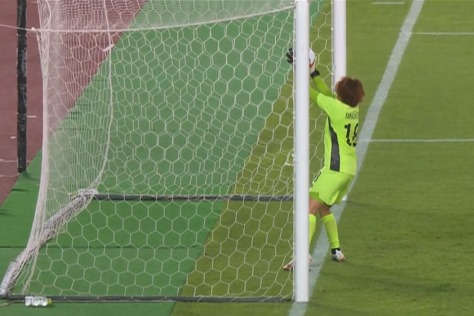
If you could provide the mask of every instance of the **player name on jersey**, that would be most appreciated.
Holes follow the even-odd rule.
[[[349,112],[351,113],[346,113],[345,118],[348,119],[358,119],[359,113],[357,112]]]

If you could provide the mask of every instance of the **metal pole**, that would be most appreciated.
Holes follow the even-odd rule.
[[[17,91],[18,95],[17,110],[17,168],[20,173],[26,170],[27,160],[27,138],[26,134],[27,128],[27,49],[27,34],[26,27],[27,11],[26,13],[27,5],[27,0],[17,0]]]
[[[335,83],[347,74],[346,65],[346,0],[333,0],[333,32],[332,36],[333,40],[333,88],[335,85]]]
[[[295,125],[295,157],[294,161],[295,171],[295,201],[294,205],[295,221],[294,231],[295,245],[294,249],[295,269],[294,279],[295,287],[295,302],[308,302],[309,298],[309,264],[308,260],[309,248],[309,219],[308,214],[309,202],[309,0],[296,0],[295,13],[295,55],[296,59],[295,66],[294,89]]]

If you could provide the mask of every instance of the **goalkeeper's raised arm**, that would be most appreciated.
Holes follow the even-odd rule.
[[[311,48],[309,52],[309,57],[310,75],[312,79],[315,89],[310,85],[310,96],[314,103],[315,102],[319,93],[332,97],[336,97],[331,91],[322,78],[321,78],[320,73],[316,68],[317,59],[315,54]]]
[[[312,80],[314,87],[310,85],[310,97],[314,103],[315,102],[316,102],[318,94],[320,93],[327,96],[335,98],[336,97],[331,91],[322,78],[317,70],[314,71],[316,72],[311,73]]]

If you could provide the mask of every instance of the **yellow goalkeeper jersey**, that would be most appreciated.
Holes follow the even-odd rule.
[[[317,100],[311,100],[315,103],[327,114],[327,119],[325,124],[324,141],[325,151],[324,164],[324,168],[328,168],[331,170],[354,175],[356,171],[357,161],[356,149],[357,137],[359,126],[359,106],[352,107],[340,101],[334,97],[325,95],[321,93],[317,95]]]

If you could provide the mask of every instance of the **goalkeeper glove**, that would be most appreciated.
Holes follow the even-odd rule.
[[[318,72],[320,71],[316,70],[316,63],[317,59],[315,53],[310,47],[309,52],[309,62],[310,74],[313,79],[315,77],[321,74]],[[286,54],[287,60],[288,63],[293,64],[293,63],[295,59],[294,52],[292,48],[290,48]]]

